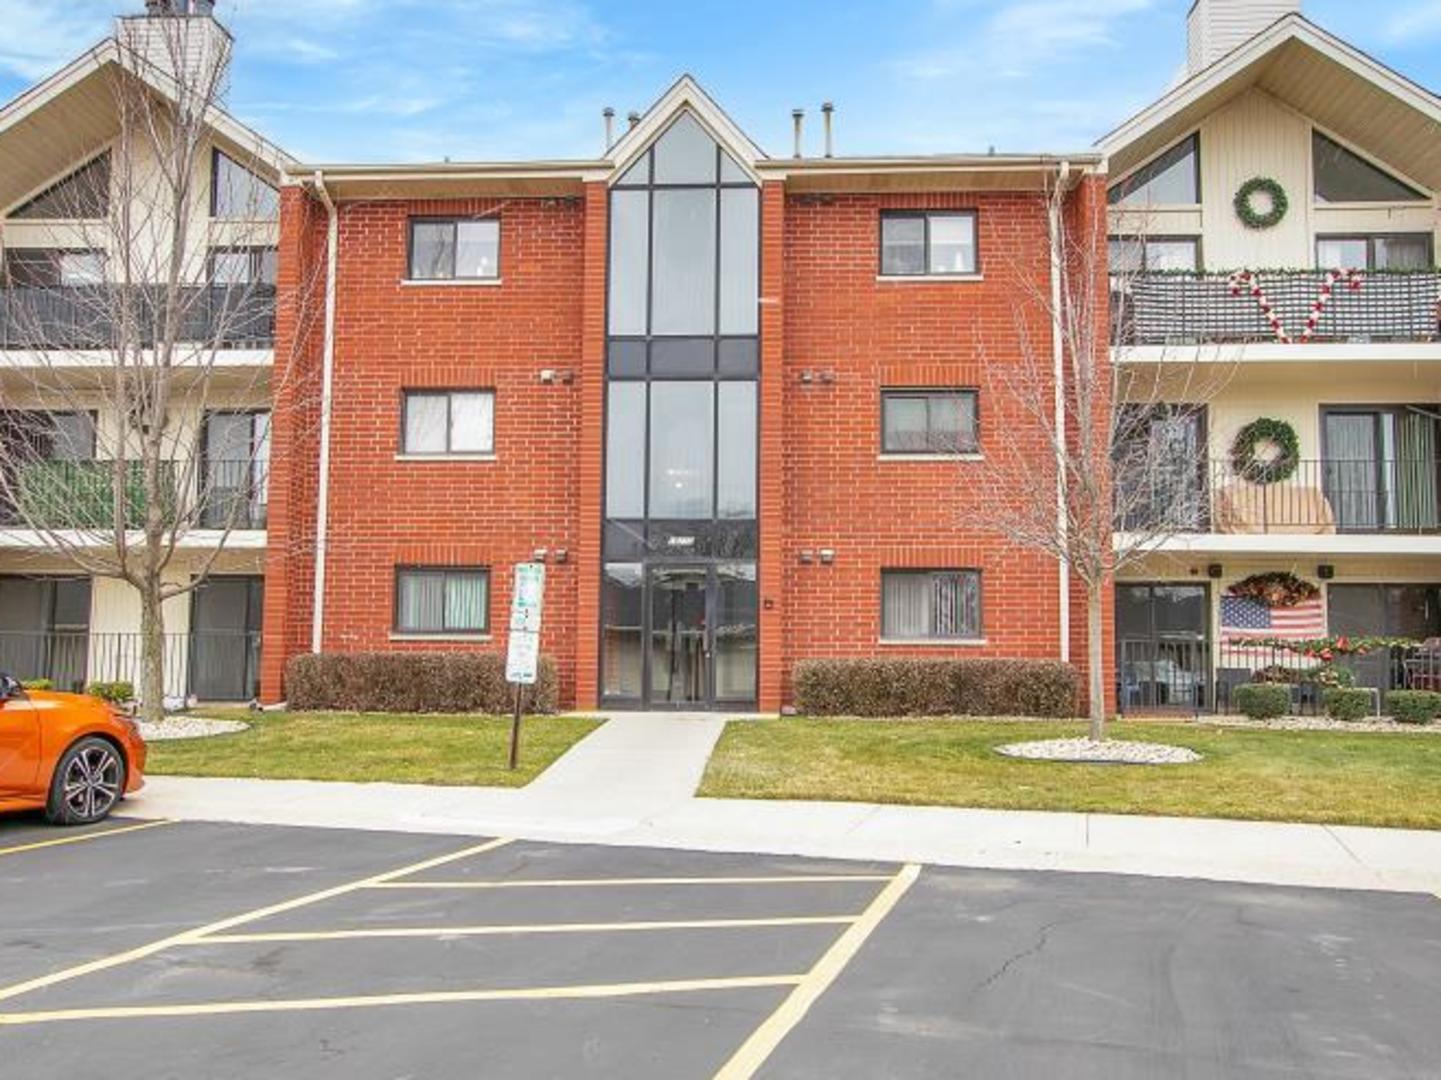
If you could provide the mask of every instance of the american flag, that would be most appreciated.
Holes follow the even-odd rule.
[[[1318,597],[1289,606],[1270,607],[1262,601],[1248,597],[1223,596],[1221,600],[1220,622],[1223,638],[1231,642],[1243,642],[1260,638],[1311,639],[1325,636],[1328,631],[1323,599]]]

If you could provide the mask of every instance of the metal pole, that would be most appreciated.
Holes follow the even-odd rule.
[[[508,769],[513,771],[517,768],[522,719],[522,703],[523,685],[516,682],[514,693],[514,705],[509,748]]]

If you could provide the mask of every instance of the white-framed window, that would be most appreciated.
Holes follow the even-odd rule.
[[[901,640],[974,640],[981,637],[981,572],[974,569],[908,570],[883,570],[881,575],[882,623],[882,638]]]
[[[494,452],[494,392],[487,390],[412,390],[404,393],[401,452],[410,455],[489,454]]]
[[[882,394],[882,452],[888,454],[957,454],[978,452],[978,395],[975,389],[883,389]]]
[[[888,211],[881,211],[880,234],[881,261],[880,272],[881,276],[910,276],[972,274],[978,271],[977,232],[977,213],[972,210],[942,211]]]

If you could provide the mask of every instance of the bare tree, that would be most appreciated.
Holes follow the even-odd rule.
[[[1088,711],[1091,738],[1101,740],[1106,733],[1104,629],[1106,592],[1120,571],[1155,552],[1165,538],[1204,527],[1208,511],[1206,449],[1188,438],[1192,419],[1229,380],[1233,367],[1216,357],[1165,358],[1143,365],[1111,362],[1110,345],[1130,341],[1131,293],[1141,264],[1109,266],[1107,206],[1099,191],[1068,194],[1065,185],[1056,182],[1044,194],[1052,242],[1051,272],[1039,281],[1033,270],[1018,269],[1019,292],[1013,305],[1020,346],[1015,359],[987,358],[1005,400],[1001,410],[1016,416],[1017,431],[994,433],[985,440],[986,468],[979,475],[979,523],[1013,545],[1052,556],[1083,589],[1086,603]],[[1144,217],[1123,231],[1144,243]]]
[[[280,382],[292,377],[289,363],[236,362],[238,348],[270,348],[274,325],[278,192],[260,177],[266,170],[261,144],[241,145],[232,124],[223,143],[216,137],[231,42],[210,20],[154,17],[119,21],[113,63],[104,69],[115,111],[115,136],[89,163],[34,198],[51,233],[47,247],[7,249],[0,331],[22,385],[0,396],[0,510],[29,535],[33,549],[94,577],[124,580],[138,592],[140,611],[139,699],[146,719],[161,718],[166,681],[165,604],[204,583],[237,529],[263,527],[269,421],[260,418],[244,433],[211,435],[209,453],[201,453],[199,420],[211,412],[269,407]],[[186,540],[204,529],[203,543]]]

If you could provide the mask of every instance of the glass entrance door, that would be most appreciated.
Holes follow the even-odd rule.
[[[257,696],[263,578],[218,576],[208,579],[193,592],[191,618],[190,663],[190,692],[203,701],[243,701]]]
[[[656,566],[650,569],[650,704],[669,707],[704,706],[711,701],[711,626],[709,616],[709,574],[707,568]]]

